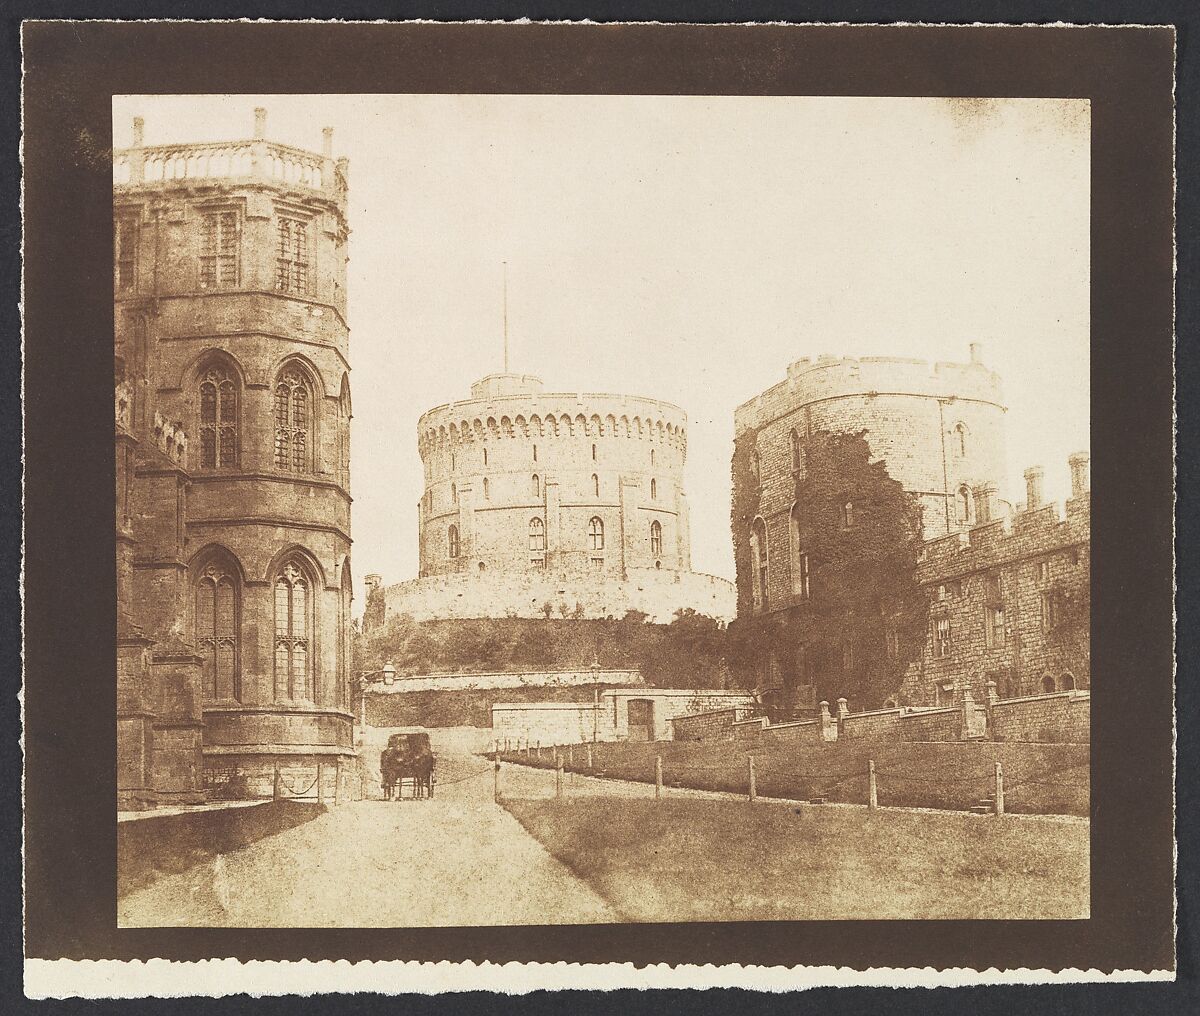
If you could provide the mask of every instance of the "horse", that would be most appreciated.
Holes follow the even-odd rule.
[[[407,750],[398,746],[388,746],[381,755],[381,781],[385,800],[401,799],[404,779],[413,780],[413,798],[433,797],[435,757],[428,749]]]

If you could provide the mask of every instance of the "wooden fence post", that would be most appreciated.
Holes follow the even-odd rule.
[[[323,803],[323,788],[322,784],[323,776],[323,765],[319,760],[317,763],[317,772],[315,785],[317,801],[319,804]]]
[[[655,799],[659,801],[662,797],[663,781],[662,756],[656,756],[655,761]]]
[[[574,748],[571,744],[568,748],[568,764],[573,767],[574,765]]]
[[[556,759],[556,800],[562,800],[563,794],[563,758],[560,752]]]
[[[870,810],[874,810],[878,808],[877,793],[877,785],[876,764],[874,760],[868,760],[868,806]]]
[[[1005,810],[1003,769],[1001,762],[995,762],[995,769],[994,810],[996,815],[1003,815]]]
[[[756,779],[755,764],[753,756],[748,756],[748,791],[749,801],[753,803],[757,800]]]
[[[274,766],[273,781],[273,800],[277,801],[282,798],[282,788],[281,773],[278,765]]]
[[[499,803],[500,799],[500,781],[501,763],[497,757],[494,764],[494,803]]]

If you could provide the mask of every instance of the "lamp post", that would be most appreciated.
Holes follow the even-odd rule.
[[[370,671],[360,673],[358,679],[360,694],[360,714],[358,744],[364,743],[365,737],[366,715],[366,694],[375,677],[382,675],[385,684],[390,685],[394,683],[396,670],[392,664],[388,661],[381,670]]]
[[[599,677],[600,669],[598,657],[598,652],[594,652],[591,668],[593,683],[594,702],[593,709],[593,744],[598,741],[599,691]]]

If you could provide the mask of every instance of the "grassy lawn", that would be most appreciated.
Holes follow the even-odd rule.
[[[503,803],[523,827],[630,922],[849,919],[1086,919],[1089,911],[1089,824],[1050,818],[1002,817],[772,805],[720,800],[578,798],[564,802],[507,800]]]
[[[757,792],[764,796],[805,801],[822,796],[832,802],[866,804],[868,759],[876,762],[878,804],[967,811],[994,792],[994,764],[999,761],[1004,769],[1006,809],[1018,813],[1088,816],[1090,796],[1089,745],[982,742],[836,743],[799,745],[764,742],[630,742],[600,743],[593,746],[593,770],[586,769],[586,746],[573,746],[574,763],[565,768],[595,776],[653,782],[655,756],[662,756],[664,785],[745,793],[748,785],[747,755],[755,758]],[[543,748],[544,759],[526,758],[523,752],[501,756],[510,761],[552,767],[552,751]]]

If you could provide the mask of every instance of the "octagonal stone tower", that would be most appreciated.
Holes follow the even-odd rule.
[[[347,163],[332,156],[332,129],[326,129],[321,153],[266,140],[266,111],[258,109],[252,138],[231,142],[144,146],[141,121],[135,121],[133,147],[114,153],[114,282],[117,372],[127,400],[121,550],[127,589],[122,609],[165,662],[159,673],[128,681],[123,763],[142,800],[162,799],[202,780],[210,791],[240,787],[269,792],[275,767],[311,778],[316,764],[354,754],[348,684],[351,582],[350,550],[348,325],[346,321]],[[169,431],[167,458],[155,451]]]

